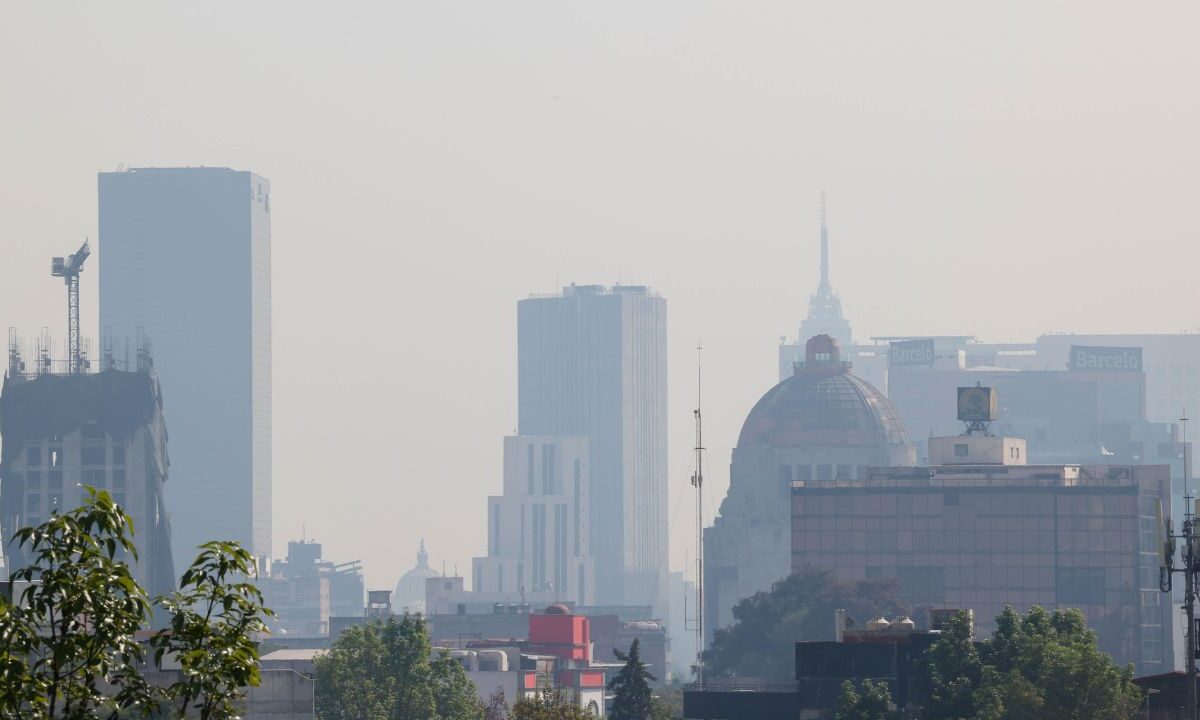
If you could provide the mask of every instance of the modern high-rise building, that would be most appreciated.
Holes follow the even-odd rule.
[[[176,566],[187,566],[197,544],[215,538],[240,541],[259,558],[271,557],[271,246],[269,181],[250,172],[201,167],[197,168],[139,168],[99,175],[100,330],[115,341],[118,356],[124,339],[147,336],[153,344],[155,366],[168,400],[171,441],[172,477],[165,497],[172,520]]]
[[[135,577],[152,596],[176,589],[171,552],[171,530],[162,494],[168,477],[167,433],[159,382],[142,352],[135,372],[108,367],[97,373],[52,374],[40,366],[38,372],[26,374],[19,354],[10,347],[10,360],[0,397],[0,431],[4,450],[0,463],[0,525],[7,540],[17,528],[40,525],[54,512],[65,512],[81,505],[86,495],[85,486],[108,492],[132,519],[138,558],[127,556]],[[11,571],[27,565],[28,549],[11,542],[5,548]]]
[[[518,303],[519,431],[521,435],[587,437],[590,463],[589,537],[596,564],[596,602],[601,604],[651,605],[664,621],[668,616],[667,449],[667,375],[666,301],[643,286],[570,286],[557,295],[529,298]]]
[[[595,591],[594,568],[588,534],[589,467],[586,438],[509,436],[504,441],[504,495],[488,497],[488,556],[473,559],[473,592],[531,600],[542,594],[554,600],[590,606]]]

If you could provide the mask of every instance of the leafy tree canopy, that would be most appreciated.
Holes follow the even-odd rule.
[[[709,649],[702,654],[706,672],[711,677],[754,676],[765,677],[793,675],[795,642],[802,640],[832,640],[834,636],[834,618],[837,609],[846,609],[853,617],[867,619],[882,615],[889,617],[907,613],[908,609],[898,598],[899,585],[893,580],[837,581],[831,572],[817,568],[806,568],[774,584],[769,592],[760,592],[739,602],[733,609],[734,625],[716,631]]]
[[[861,690],[855,688],[853,682],[845,681],[842,686],[842,693],[834,716],[835,720],[896,720],[900,717],[893,703],[890,689],[885,681],[874,682],[866,679],[862,684]]]
[[[926,674],[930,695],[926,715],[929,720],[1021,718],[1025,720],[1129,720],[1138,716],[1142,693],[1133,682],[1133,667],[1118,668],[1097,646],[1095,633],[1088,628],[1081,612],[1075,609],[1050,612],[1035,606],[1022,616],[1009,607],[997,617],[997,631],[977,649],[969,642],[969,622],[965,614],[960,615],[929,650]]]
[[[578,706],[574,699],[558,689],[547,688],[543,690],[536,696],[523,698],[515,703],[509,716],[510,720],[595,720],[595,715],[588,710]]]
[[[317,716],[323,720],[476,720],[483,712],[476,699],[474,687],[460,664],[447,656],[431,659],[431,645],[423,619],[419,616],[406,613],[401,617],[355,626],[347,629],[333,644],[329,652],[316,658],[316,694]]]

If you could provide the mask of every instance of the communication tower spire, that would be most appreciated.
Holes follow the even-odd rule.
[[[826,216],[826,194],[824,189],[821,194],[820,217],[821,249],[821,270],[820,287],[823,290],[828,290],[830,286],[829,281],[828,236],[828,232]]]
[[[697,595],[696,636],[697,657],[696,662],[696,672],[697,682],[703,685],[704,679],[703,653],[704,647],[704,590],[703,519],[703,458],[704,450],[702,434],[701,391],[701,368],[700,355],[702,348],[698,342],[697,351],[697,407],[694,412],[695,424],[695,470],[690,482],[696,491]]]
[[[79,278],[84,262],[90,255],[90,243],[86,240],[76,253],[65,258],[61,257],[52,257],[52,277],[63,277],[67,288],[68,302],[68,325],[69,337],[68,360],[70,374],[77,374],[83,371],[80,335]]]

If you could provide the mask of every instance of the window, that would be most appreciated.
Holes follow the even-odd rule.
[[[1076,604],[1104,604],[1104,568],[1077,568],[1061,567],[1056,569],[1056,594],[1058,603],[1071,605]],[[1153,595],[1157,600],[1157,593],[1149,593]]]
[[[81,448],[81,464],[85,466],[92,465],[102,465],[106,464],[106,450],[104,446],[85,446]]]
[[[498,592],[502,593],[505,591],[504,582],[504,567],[503,563],[499,563],[497,567],[498,571]]]
[[[955,455],[957,457],[967,457],[969,454],[969,448],[967,444],[962,444],[956,443],[954,447]]]
[[[1010,452],[1010,459],[1020,459],[1020,448],[1017,446],[1013,446],[1009,448]]]
[[[820,464],[816,466],[817,468],[817,482],[828,481],[833,481],[833,465],[827,464]]]
[[[40,490],[41,484],[41,471],[30,471],[26,473],[26,487],[32,489],[36,488]]]
[[[122,466],[126,464],[126,448],[114,446],[112,449],[112,464],[115,465]]]
[[[535,454],[534,446],[532,443],[527,446],[527,467],[528,495],[535,495],[535,466],[534,468]]]
[[[48,472],[48,488],[61,488],[63,484],[63,472],[60,470],[52,470]]]
[[[82,425],[81,433],[84,440],[104,440],[104,433],[99,424],[94,421]]]
[[[26,456],[26,464],[31,467],[40,467],[42,464],[42,451],[40,445],[36,446],[27,447]]]
[[[126,473],[124,469],[113,469],[111,472],[112,482],[112,486],[114,489],[119,488],[124,488],[126,480]]]
[[[82,480],[84,485],[93,487],[99,489],[104,489],[106,486],[104,470],[99,469],[82,470]]]
[[[50,466],[55,468],[63,466],[63,452],[61,446],[53,446],[48,449],[49,461]]]
[[[50,493],[48,497],[48,511],[54,512],[62,509],[63,497],[61,493]]]
[[[555,446],[552,444],[546,444],[542,446],[542,493],[546,495],[551,495],[556,494],[555,469]]]
[[[1160,640],[1144,639],[1141,642],[1142,653],[1141,651],[1141,662],[1162,662],[1162,644]]]
[[[40,513],[41,511],[42,503],[41,502],[42,498],[40,493],[32,493],[27,496],[27,513]]]
[[[124,507],[126,500],[125,493],[119,492],[115,492],[113,495],[113,500],[116,505]]]
[[[794,474],[793,478],[795,481],[808,482],[812,480],[812,466],[807,464],[794,466]]]
[[[839,464],[837,467],[837,471],[836,478],[840,480],[849,480],[853,479],[853,466],[849,464]]]
[[[492,505],[492,545],[490,554],[495,557],[500,555],[500,528],[501,508],[499,503]],[[115,476],[114,478],[114,486],[115,484]]]

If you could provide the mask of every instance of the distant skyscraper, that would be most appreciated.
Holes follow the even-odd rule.
[[[187,566],[198,543],[216,538],[241,541],[257,556],[271,555],[271,247],[269,182],[253,173],[222,168],[141,168],[99,175],[100,327],[117,345],[144,332],[152,342],[156,366],[167,400],[171,437],[172,478],[167,489],[167,509],[171,513],[176,566]]]
[[[590,541],[596,564],[596,603],[604,604],[652,605],[663,620],[668,617],[666,301],[643,287],[568,286],[558,295],[525,299],[518,304],[519,428],[520,435],[583,436],[589,439],[590,475]]]
[[[594,569],[588,534],[589,482],[588,441],[581,437],[539,437],[511,436],[504,439],[504,464],[503,495],[488,497],[488,556],[473,559],[473,592],[500,596],[507,593],[514,599],[533,601],[542,593],[548,601],[572,601],[579,605],[590,605],[595,592]]]
[[[808,339],[820,335],[826,335],[838,341],[843,357],[855,363],[857,373],[882,390],[886,390],[886,353],[876,352],[877,348],[853,346],[851,325],[843,314],[840,299],[832,287],[829,277],[829,246],[825,207],[825,196],[822,192],[820,219],[820,276],[817,291],[810,297],[808,315],[801,323],[796,342],[788,342],[782,338],[779,348],[779,380],[784,381],[792,376],[794,363],[805,361],[805,344]]]
[[[847,347],[853,344],[850,322],[843,315],[840,300],[830,284],[829,268],[828,230],[826,221],[824,193],[822,195],[820,238],[820,281],[817,291],[810,299],[808,316],[800,326],[799,337],[801,341],[819,335],[827,335],[838,341],[839,345]]]

